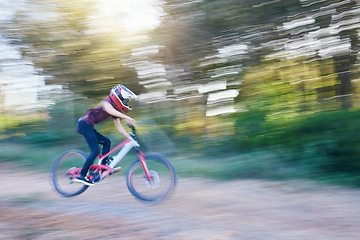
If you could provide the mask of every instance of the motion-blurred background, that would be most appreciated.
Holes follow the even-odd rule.
[[[360,186],[360,130],[359,57],[360,2],[356,0],[198,0],[191,1],[175,0],[0,0],[0,161],[18,163],[24,166],[37,166],[47,170],[53,159],[63,151],[73,148],[87,149],[87,145],[75,128],[78,118],[107,95],[114,85],[122,83],[140,96],[140,101],[132,104],[133,110],[129,115],[138,120],[140,140],[146,151],[157,151],[169,157],[177,168],[178,173],[184,176],[202,176],[220,178],[268,178],[273,179],[304,178]],[[111,138],[115,144],[123,139],[115,133],[112,120],[96,128]]]

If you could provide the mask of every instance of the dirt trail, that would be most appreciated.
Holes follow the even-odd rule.
[[[145,205],[132,198],[126,187],[124,173],[106,179],[102,182],[90,188],[82,195],[71,198],[64,198],[56,194],[52,189],[48,175],[17,171],[12,167],[0,164],[2,170],[0,190],[0,239],[100,239],[150,239],[209,240],[214,239],[241,240],[360,240],[360,190],[346,189],[295,182],[278,182],[247,180],[220,182],[196,179],[180,179],[175,194],[168,200],[158,205]]]

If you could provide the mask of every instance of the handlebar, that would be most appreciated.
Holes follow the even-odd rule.
[[[126,125],[132,130],[132,132],[136,134],[136,130],[135,127],[129,124]]]
[[[139,151],[139,146],[140,146],[137,142],[136,131],[135,127],[130,125],[131,124],[126,124],[131,130],[133,132],[129,133],[131,138],[136,142],[136,146],[135,147],[136,151],[140,152]]]
[[[131,129],[132,133],[131,131],[130,135],[135,141],[137,141],[136,135],[136,131],[135,127],[129,124],[126,125]]]

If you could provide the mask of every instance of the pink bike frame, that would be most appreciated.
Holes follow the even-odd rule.
[[[134,140],[126,139],[111,150],[103,156],[99,154],[98,157],[98,164],[93,165],[89,168],[93,170],[100,172],[101,174],[102,179],[111,174],[114,168],[126,155],[133,147],[137,150],[138,156],[140,160],[145,175],[150,183],[152,180],[152,178],[145,161],[145,156],[142,151],[139,150],[139,144]],[[119,151],[118,154],[113,157],[113,160],[109,166],[101,164],[102,160],[117,151]],[[75,169],[71,169],[68,173],[75,177],[79,175],[81,168],[77,168]]]
[[[153,180],[146,164],[145,157],[142,151],[139,150],[139,145],[136,141],[128,139],[126,139],[111,150],[103,156],[99,154],[98,157],[98,164],[91,167],[91,169],[96,169],[100,171],[102,170],[100,169],[104,169],[106,170],[102,172],[102,178],[103,178],[110,174],[111,172],[114,168],[126,155],[133,147],[137,150],[137,153],[143,168],[144,173],[148,180],[149,181]],[[118,151],[117,155],[113,157],[113,161],[112,162],[109,166],[103,165],[101,163],[103,159],[116,152]]]

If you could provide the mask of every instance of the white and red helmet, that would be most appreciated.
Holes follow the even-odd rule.
[[[138,97],[130,90],[124,86],[120,84],[111,89],[110,94],[110,98],[115,106],[121,111],[124,113],[126,113],[130,110],[132,110],[128,104],[129,100],[136,100]]]

